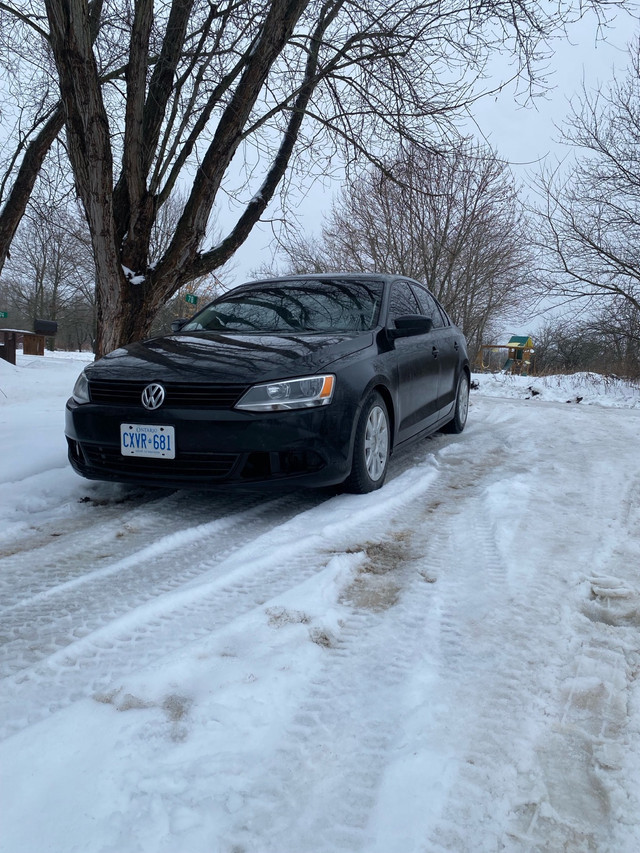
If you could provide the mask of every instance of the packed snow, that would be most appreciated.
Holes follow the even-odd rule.
[[[19,356],[17,367],[0,360],[0,586],[1,590],[0,795],[2,853],[463,853],[503,851],[602,851],[636,853],[640,848],[640,496],[640,387],[589,374],[546,378],[475,375],[468,428],[459,436],[434,435],[393,458],[386,487],[368,496],[297,491],[281,494],[155,490],[83,481],[68,467],[63,430],[65,400],[88,355],[50,354],[43,358]]]

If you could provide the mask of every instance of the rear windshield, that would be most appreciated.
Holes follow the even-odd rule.
[[[183,327],[183,331],[230,331],[247,333],[353,331],[363,331],[373,328],[377,322],[383,290],[383,281],[357,281],[330,278],[321,280],[277,282],[256,288],[242,289],[236,294],[232,292],[208,306]]]

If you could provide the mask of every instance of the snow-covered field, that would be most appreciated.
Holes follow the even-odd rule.
[[[147,490],[82,481],[66,464],[62,411],[83,357],[20,358],[17,368],[0,361],[0,669],[0,852],[11,853],[452,853],[507,851],[602,851],[638,853],[640,838],[640,388],[592,376],[535,379],[477,376],[467,430],[460,436],[435,435],[394,459],[385,489],[368,497],[306,492],[272,495]]]

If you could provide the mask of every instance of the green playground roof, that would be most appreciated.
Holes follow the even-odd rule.
[[[531,337],[523,336],[512,336],[508,342],[508,346],[513,347],[525,348],[529,348],[533,347],[533,342]]]

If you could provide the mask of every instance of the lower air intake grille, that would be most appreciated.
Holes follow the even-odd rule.
[[[229,476],[237,462],[239,455],[230,453],[182,453],[175,459],[153,459],[122,456],[118,448],[91,444],[82,444],[82,450],[89,463],[96,468],[116,474],[132,476],[136,475],[149,479],[157,477],[160,482],[172,479],[199,480],[206,481],[214,479],[222,479]]]

